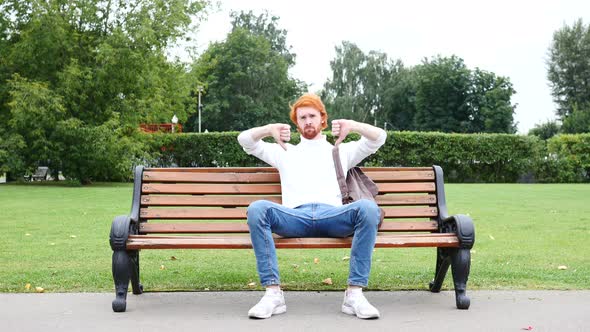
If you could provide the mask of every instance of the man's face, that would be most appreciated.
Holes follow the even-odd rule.
[[[309,139],[317,139],[321,137],[322,120],[321,113],[313,107],[305,106],[297,108],[297,126],[299,131],[304,138]]]

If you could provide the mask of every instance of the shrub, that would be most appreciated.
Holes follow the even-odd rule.
[[[432,132],[388,132],[389,136],[384,146],[375,154],[365,160],[364,166],[421,166],[441,165],[445,171],[447,179],[454,182],[514,182],[524,175],[532,172],[543,150],[543,143],[538,137],[501,134],[448,134]],[[227,133],[179,134],[175,135],[163,134],[145,134],[151,157],[148,165],[162,167],[170,166],[189,167],[252,166],[266,166],[263,162],[245,153],[237,142],[237,131]],[[296,144],[299,140],[299,134],[293,134],[291,143]],[[358,134],[352,134],[345,141],[355,140],[359,138]],[[334,138],[328,133],[328,141],[333,142]]]

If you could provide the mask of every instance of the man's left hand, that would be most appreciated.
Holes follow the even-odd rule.
[[[334,136],[338,136],[338,138],[336,142],[335,141],[335,146],[339,145],[353,129],[354,123],[356,123],[352,120],[340,119],[336,120],[332,120],[332,135]]]

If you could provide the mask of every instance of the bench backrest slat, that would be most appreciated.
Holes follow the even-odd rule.
[[[149,184],[142,185],[142,193],[179,194],[281,194],[281,189],[280,184],[187,184],[183,183],[177,184],[158,184],[153,183]],[[379,193],[403,193],[426,192],[431,193],[435,191],[435,184],[430,182],[418,182],[414,183],[376,183],[379,189]]]
[[[143,183],[158,182],[166,183],[170,182],[177,183],[182,183],[186,182],[191,183],[197,182],[206,183],[276,183],[280,182],[280,177],[278,173],[224,173],[180,172],[163,172],[145,171],[143,174]],[[427,171],[416,171],[394,172],[388,171],[372,171],[366,172],[374,182],[396,181],[432,181],[434,178],[434,172],[431,170]]]

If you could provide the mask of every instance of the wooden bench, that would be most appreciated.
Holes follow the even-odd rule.
[[[251,249],[251,245],[246,219],[247,205],[256,200],[265,199],[281,203],[281,192],[279,175],[275,168],[145,168],[139,165],[135,170],[135,175],[131,214],[114,218],[110,235],[110,245],[113,250],[112,267],[117,298],[112,303],[113,311],[120,312],[125,311],[128,286],[131,280],[133,294],[142,294],[143,288],[140,282],[139,249]],[[446,205],[442,169],[438,166],[418,168],[369,167],[362,170],[378,184],[379,194],[376,199],[385,212],[385,219],[376,240],[376,247],[437,247],[437,258],[434,278],[429,286],[430,291],[439,292],[449,266],[452,266],[457,309],[468,309],[470,301],[466,294],[466,285],[470,269],[470,251],[474,242],[474,226],[470,217],[463,215],[448,216]],[[296,248],[350,248],[351,238],[275,238],[276,247],[281,249]],[[221,219],[227,222],[214,222]]]
[[[37,168],[34,174],[25,175],[24,178],[27,181],[43,181],[47,180],[49,169],[48,167],[40,166],[42,167],[37,167]]]

